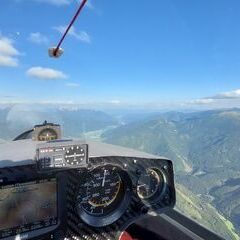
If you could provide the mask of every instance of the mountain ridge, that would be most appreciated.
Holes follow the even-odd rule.
[[[240,234],[240,186],[236,183],[240,176],[240,166],[239,162],[240,150],[240,109],[234,109],[187,113],[171,112],[161,114],[152,118],[129,123],[125,125],[105,132],[102,135],[103,140],[108,143],[124,146],[144,151],[153,154],[166,156],[174,162],[176,177],[176,181],[187,189],[203,199],[217,209],[216,214],[221,214],[226,219],[233,223],[237,233]],[[234,175],[234,186],[228,186],[228,182]]]

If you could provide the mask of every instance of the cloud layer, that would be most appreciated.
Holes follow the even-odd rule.
[[[35,67],[33,67],[27,70],[26,75],[27,73],[27,76],[43,80],[56,80],[65,79],[68,77],[63,72],[53,69],[49,68],[45,68],[37,66]]]
[[[216,95],[211,97],[213,99],[240,99],[240,89],[236,89],[236,90],[226,92],[220,93]]]
[[[5,67],[14,67],[18,66],[18,61],[17,56],[21,54],[19,52],[13,45],[13,43],[11,39],[3,37],[0,36],[0,66]]]

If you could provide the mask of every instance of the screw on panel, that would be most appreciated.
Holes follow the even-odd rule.
[[[164,200],[165,204],[169,205],[170,204],[170,200],[169,195],[166,195],[164,198]]]
[[[168,166],[166,165],[165,164],[163,168],[166,170],[168,169]]]

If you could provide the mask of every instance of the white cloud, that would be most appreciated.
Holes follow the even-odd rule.
[[[200,99],[197,99],[189,101],[188,103],[192,104],[201,105],[210,104],[214,102],[214,99],[208,98],[204,98]]]
[[[63,72],[49,68],[45,68],[37,66],[38,67],[33,67],[27,70],[26,74],[30,77],[31,77],[44,80],[53,80],[66,79],[67,77]]]
[[[53,5],[60,6],[68,5],[73,1],[69,0],[33,0],[36,2],[44,3],[48,3]]]
[[[240,89],[236,89],[236,90],[226,92],[220,93],[212,97],[212,98],[217,99],[233,99],[240,98]]]
[[[182,105],[184,107],[189,108],[195,108],[214,109],[228,108],[232,108],[236,107],[239,108],[240,104],[240,89],[236,89],[236,90],[229,91],[216,94],[216,95],[199,99],[195,99],[188,101],[183,102]]]
[[[90,10],[94,10],[95,8],[92,2],[92,0],[88,0],[86,3],[86,7],[90,9]],[[72,0],[78,3],[79,4],[83,3],[82,2],[82,0]]]
[[[83,1],[81,0],[15,0],[15,2],[21,2],[19,3],[26,1],[31,1],[40,3],[44,3],[53,5],[58,6],[66,6],[71,4],[75,2],[79,3],[79,4]],[[94,10],[95,9],[93,5],[91,0],[88,0],[86,4],[86,5],[90,10]]]
[[[219,93],[213,96],[199,99],[195,99],[188,101],[187,101],[182,105],[188,106],[192,105],[193,106],[201,106],[216,108],[222,108],[235,107],[239,104],[240,98],[240,89],[236,89],[231,91]]]
[[[49,41],[47,37],[42,34],[38,32],[34,32],[36,33],[31,33],[28,39],[30,41],[37,44],[48,44]]]
[[[121,104],[121,101],[120,100],[112,100],[108,103],[117,105]]]
[[[89,9],[93,10],[94,8],[93,4],[91,0],[88,0],[86,4],[86,5]]]
[[[7,67],[14,67],[18,66],[18,61],[17,57],[20,53],[19,52],[13,45],[13,43],[11,39],[3,37],[0,36],[0,66]]]
[[[78,88],[80,85],[77,83],[70,82],[65,84],[67,87]]]
[[[72,26],[68,33],[71,36],[75,38],[80,41],[87,43],[91,43],[91,38],[87,32],[83,31],[76,31],[74,27],[75,26]],[[64,33],[67,27],[65,26],[57,26],[59,27],[55,27],[53,28],[62,34]]]
[[[7,67],[17,67],[18,65],[18,59],[14,58],[10,56],[8,56],[0,55],[0,66]]]
[[[15,56],[19,55],[19,53],[17,49],[13,46],[12,40],[9,39],[4,37],[1,37],[0,40],[0,52],[2,55]]]

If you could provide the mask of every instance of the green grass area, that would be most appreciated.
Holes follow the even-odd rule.
[[[207,203],[189,191],[183,186],[179,184],[176,184],[177,194],[177,204],[176,208],[185,215],[200,224],[221,236],[226,239],[233,240],[240,240],[240,238],[236,230],[231,222],[218,212],[216,208],[211,205],[212,204]]]

